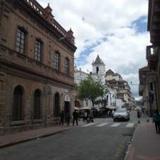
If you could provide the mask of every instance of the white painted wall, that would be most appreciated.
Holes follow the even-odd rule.
[[[107,106],[115,106],[116,104],[116,93],[117,95],[116,90],[114,90],[110,88],[108,88],[108,92],[105,97],[107,101]],[[108,98],[107,99],[107,97],[108,97]]]
[[[74,82],[79,85],[81,81],[86,79],[87,78],[89,74],[84,72],[80,70],[76,70],[74,73]]]

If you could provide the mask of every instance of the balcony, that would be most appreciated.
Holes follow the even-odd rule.
[[[7,66],[11,70],[17,71],[22,75],[27,75],[28,77],[32,77],[32,79],[38,80],[42,79],[41,80],[48,82],[55,83],[60,83],[64,85],[68,85],[72,87],[73,87],[74,83],[74,77],[72,76],[67,75],[61,72],[55,70],[51,67],[50,66],[39,62],[23,54],[17,53],[17,52],[6,47],[2,45],[0,45],[0,62],[3,66]]]
[[[158,0],[150,0],[149,3],[148,21],[148,30],[150,31],[151,37],[151,42],[155,45],[159,44],[160,42],[160,37],[159,39],[160,35],[160,1]]]
[[[145,85],[139,85],[139,95],[142,96],[143,96],[144,86]]]
[[[157,55],[156,48],[153,48],[153,46],[147,46],[146,51],[146,58],[148,62],[148,67],[149,65],[150,70],[154,70],[155,71],[157,67],[158,59]]]

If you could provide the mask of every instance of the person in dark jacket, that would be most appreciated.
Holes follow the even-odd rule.
[[[73,114],[72,112],[73,120],[73,127],[75,122],[76,122],[77,127],[78,125],[78,111],[74,110]]]
[[[153,121],[155,124],[156,133],[160,133],[160,115],[157,109],[153,115]]]
[[[60,125],[64,126],[62,125],[64,125],[64,119],[65,117],[63,109],[60,114]]]
[[[70,114],[69,112],[66,112],[65,117],[67,125],[68,127],[70,124],[70,117],[71,119]]]
[[[138,108],[137,113],[138,123],[140,123],[141,113],[141,112]]]

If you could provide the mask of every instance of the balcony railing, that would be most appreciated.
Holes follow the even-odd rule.
[[[60,33],[61,33],[61,34],[63,38],[67,38],[73,45],[74,43],[74,37],[72,36],[68,37],[68,33],[57,21],[53,18],[51,21],[52,26]],[[45,9],[35,0],[24,0],[28,5],[38,13],[41,17],[45,18]]]
[[[44,10],[42,6],[35,0],[23,0],[26,1],[30,6],[31,7],[38,13],[42,16],[43,14],[43,10]]]

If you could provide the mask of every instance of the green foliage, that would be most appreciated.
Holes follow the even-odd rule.
[[[95,100],[98,97],[103,97],[106,92],[106,90],[103,85],[99,82],[95,82],[90,75],[89,77],[88,75],[88,78],[82,81],[81,82],[77,89],[78,89],[78,94],[80,99],[90,99],[92,102],[94,106]]]

